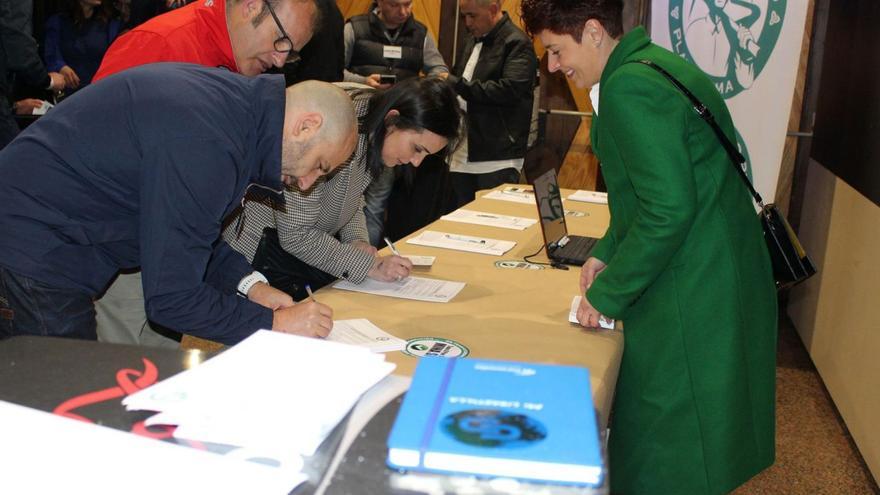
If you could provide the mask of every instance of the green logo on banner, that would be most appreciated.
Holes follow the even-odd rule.
[[[674,52],[700,67],[711,79],[722,96],[727,99],[749,88],[761,73],[772,53],[780,34],[786,9],[786,0],[670,0],[668,16],[671,44]]]

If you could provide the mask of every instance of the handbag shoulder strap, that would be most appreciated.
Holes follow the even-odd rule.
[[[682,93],[689,99],[694,109],[697,113],[710,127],[729,156],[736,170],[756,202],[763,209],[764,205],[761,196],[755,189],[742,167],[746,160],[731,141],[726,136],[718,125],[711,111],[678,80],[664,69],[650,60],[642,59],[642,60],[627,62],[628,63],[640,63],[648,66],[660,73],[667,79]]]

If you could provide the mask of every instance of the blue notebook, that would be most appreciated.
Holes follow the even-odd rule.
[[[588,369],[579,367],[461,358],[425,357],[420,360],[388,439],[388,466],[401,469],[468,474],[494,477],[498,476],[578,485],[597,486],[602,483],[603,467]]]

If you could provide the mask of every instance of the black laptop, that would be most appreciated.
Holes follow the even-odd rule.
[[[557,180],[556,170],[552,168],[532,181],[540,221],[548,257],[552,260],[566,264],[580,266],[584,264],[598,239],[589,237],[569,235],[567,229],[561,195]]]

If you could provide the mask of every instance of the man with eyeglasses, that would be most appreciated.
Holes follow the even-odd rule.
[[[188,62],[210,67],[220,67],[249,76],[260,74],[272,67],[282,67],[299,59],[298,51],[310,40],[318,18],[318,11],[314,0],[200,0],[154,18],[119,37],[108,50],[93,81],[128,68],[154,62]]]
[[[299,60],[298,51],[308,42],[318,21],[318,11],[314,0],[198,0],[190,4],[154,18],[119,37],[107,51],[93,82],[128,68],[155,62],[186,62],[211,67],[220,67],[249,76],[261,74],[271,67],[279,67]],[[172,347],[179,346],[179,334],[148,322],[144,309],[141,274],[137,272],[120,274],[96,305],[99,339],[107,342]]]

